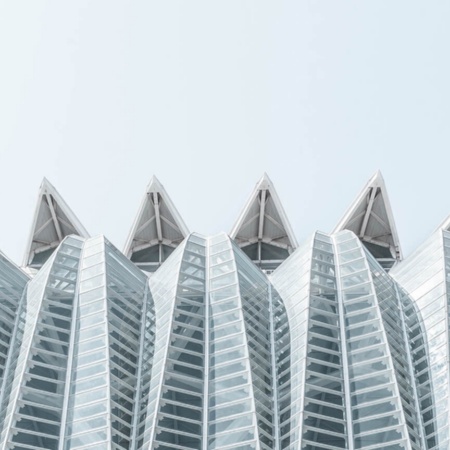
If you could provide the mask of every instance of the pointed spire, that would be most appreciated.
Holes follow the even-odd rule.
[[[250,258],[260,267],[267,270],[272,270],[282,263],[298,245],[295,237],[284,210],[272,182],[265,172],[255,188],[232,230],[230,235]]]
[[[23,266],[25,267],[40,268],[61,242],[67,236],[73,234],[83,237],[89,237],[88,233],[73,212],[50,182],[45,177],[41,184],[34,216],[29,238],[24,257]]]
[[[164,188],[157,178],[154,175],[149,184],[137,215],[126,242],[124,254],[134,262],[143,270],[150,272],[154,272],[169,255],[183,240],[190,233],[185,224]]]
[[[360,239],[366,247],[385,269],[389,270],[394,264],[402,259],[402,253],[394,220],[385,184],[380,171],[377,171],[370,179],[350,207],[332,233],[335,233],[345,229],[353,231]]]

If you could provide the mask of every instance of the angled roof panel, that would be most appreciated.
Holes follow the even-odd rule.
[[[188,229],[162,185],[156,177],[153,177],[147,189],[139,210],[126,242],[124,254],[132,260],[136,262],[141,269],[148,271],[154,271],[165,259],[172,250],[180,244],[189,233]]]
[[[269,248],[282,249],[274,254],[278,254],[272,268],[276,267],[283,260],[295,249],[298,245],[290,224],[272,182],[266,173],[257,184],[231,232],[230,237],[234,239],[241,248],[250,247],[247,253],[256,263],[262,267],[266,258],[264,254],[273,254]],[[254,253],[253,244],[259,245],[256,253]],[[261,248],[262,245],[267,248]],[[255,254],[258,255],[255,260]]]
[[[35,213],[23,262],[24,267],[30,266],[36,268],[40,268],[53,251],[61,242],[67,236],[73,234],[86,238],[90,236],[73,212],[50,182],[44,177],[40,187]]]
[[[385,264],[381,264],[386,268],[402,259],[402,254],[397,232],[387,192],[383,178],[379,170],[368,182],[359,194],[333,232],[334,233],[341,231],[345,229],[353,231],[373,254],[378,259],[386,259]]]

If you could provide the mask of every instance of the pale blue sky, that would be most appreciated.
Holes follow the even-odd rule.
[[[0,249],[17,262],[21,261],[41,180],[45,175],[56,187],[91,234],[103,233],[121,250],[151,174],[157,174],[191,230],[207,234],[230,230],[249,193],[265,170],[271,176],[300,242],[316,229],[330,232],[369,177],[380,168],[386,181],[404,253],[409,254],[450,212],[449,178],[450,166],[450,2],[446,1],[162,1],[0,1],[0,200],[2,207]]]

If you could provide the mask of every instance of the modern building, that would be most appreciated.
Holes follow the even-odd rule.
[[[20,268],[0,253],[0,450],[116,450],[185,449],[261,450],[278,449],[303,450],[417,450],[450,448],[450,372],[449,368],[450,218],[413,254],[404,261],[384,182],[379,172],[371,178],[332,233],[316,232],[299,246],[271,180],[265,174],[258,183],[230,233],[206,237],[189,231],[161,183],[154,177],[149,184],[122,253],[103,236],[91,237],[49,181],[42,182],[24,261]]]

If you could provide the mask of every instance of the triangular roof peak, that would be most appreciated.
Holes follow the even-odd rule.
[[[72,234],[87,238],[89,234],[70,208],[52,184],[44,177],[39,190],[38,199],[23,262],[24,267],[40,268],[65,237]]]
[[[164,190],[164,188],[160,182],[155,175],[153,175],[147,187],[147,193],[154,192],[160,192]]]
[[[269,189],[269,188],[272,184],[272,183],[267,173],[265,172],[264,171],[263,175],[257,184],[257,187],[260,189]]]
[[[333,231],[334,233],[345,229],[353,231],[357,235],[372,254],[380,262],[382,266],[388,269],[394,264],[402,259],[402,253],[393,215],[388,196],[384,180],[379,169],[369,180],[361,191],[336,227]]]
[[[149,183],[125,245],[124,254],[134,262],[142,269],[149,272],[155,271],[175,248],[188,236],[189,231],[183,220],[175,207],[160,181],[154,175]]]
[[[298,245],[290,224],[273,184],[268,175],[264,173],[249,198],[231,232],[230,236],[256,264],[263,268],[270,270],[278,266]]]

